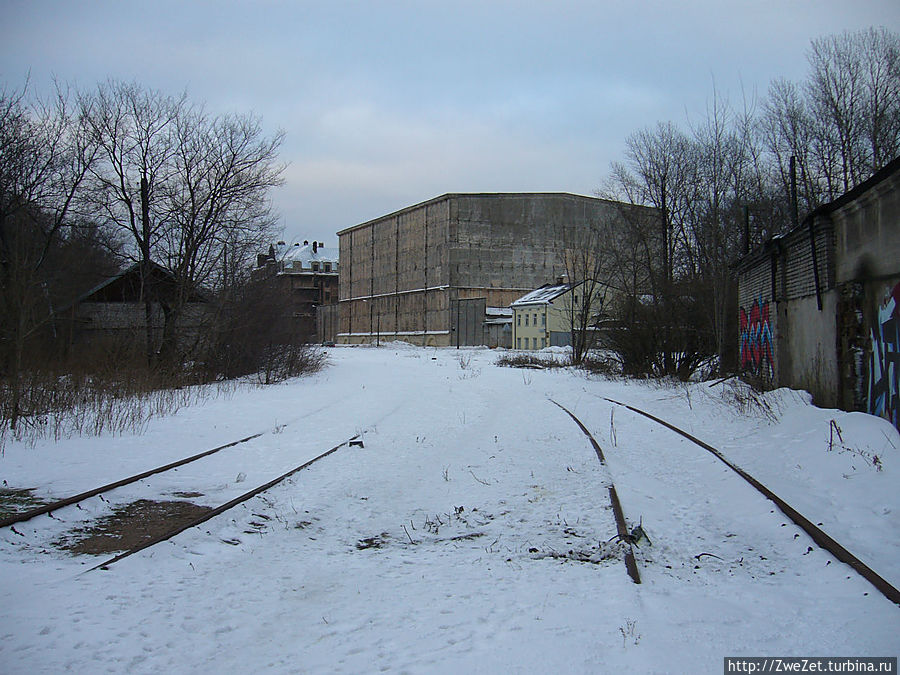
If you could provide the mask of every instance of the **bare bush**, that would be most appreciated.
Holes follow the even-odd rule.
[[[780,418],[781,410],[773,406],[764,393],[750,382],[736,378],[729,378],[723,385],[721,389],[721,398],[728,405],[737,409],[742,416],[759,416],[771,423],[776,423]]]
[[[502,354],[495,363],[495,365],[506,367],[524,368],[533,369],[546,369],[564,367],[569,365],[568,361],[562,362],[550,357],[545,358],[530,354],[524,353]]]
[[[199,356],[205,380],[225,379],[254,375],[265,385],[292,377],[321,370],[325,363],[324,353],[309,343],[313,336],[303,334],[303,322],[286,313],[284,301],[277,286],[266,278],[244,284],[231,290],[222,302],[218,317]]]
[[[0,381],[0,452],[9,440],[33,444],[42,439],[59,440],[75,436],[95,436],[103,434],[140,434],[151,419],[174,414],[180,409],[219,396],[232,394],[239,385],[234,381],[202,385],[186,372],[178,380],[171,374],[145,368],[135,368],[85,371],[32,369],[23,375],[18,385],[21,393],[17,424],[11,425],[13,412],[8,394],[12,385],[7,378]]]
[[[622,374],[641,377],[664,377],[673,376],[686,382],[716,354],[715,340],[712,333],[701,328],[703,322],[698,316],[702,311],[695,296],[686,294],[682,296],[670,296],[653,299],[649,302],[634,301],[621,313],[629,319],[604,334],[604,346],[617,354],[622,366]]]
[[[580,365],[581,369],[595,375],[600,375],[610,377],[618,376],[622,374],[622,365],[620,360],[613,353],[592,351],[584,356]]]

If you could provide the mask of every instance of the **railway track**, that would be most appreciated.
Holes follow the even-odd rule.
[[[774,504],[792,521],[807,533],[819,547],[852,568],[888,599],[900,606],[900,591],[758,480],[726,458],[722,452],[678,427],[637,407],[606,397],[601,398],[607,402],[627,409],[673,431],[710,453]],[[199,516],[92,567],[88,571],[107,568],[117,562],[200,524],[258,495],[340,449],[359,441],[361,434],[357,434],[271,480]],[[165,472],[214,454],[222,450],[243,444],[262,436],[267,432],[260,432],[217,447],[54,502],[0,520],[0,527],[7,527],[65,507],[156,474]],[[637,585],[641,582],[632,544],[633,540],[602,449],[583,422],[564,406],[551,399],[552,403],[566,413],[578,426],[589,441],[607,474],[604,485],[607,489],[616,524],[617,536],[626,546],[625,563],[628,574]]]
[[[248,436],[216,447],[124,478],[71,496],[56,500],[28,510],[8,516],[0,520],[0,528],[7,527],[30,520],[38,516],[52,513],[57,510],[136,482],[154,475],[160,474],[183,466],[212,455],[229,448],[235,447],[266,435],[270,431],[262,431]],[[277,426],[279,432],[285,428],[301,420],[316,414],[333,404],[326,404],[286,423]]]
[[[201,515],[196,518],[149,539],[134,547],[90,568],[86,572],[94,571],[98,569],[106,570],[113,564],[152,546],[167,540],[191,528],[195,527],[264,492],[318,461],[332,454],[341,448],[352,444],[360,438],[359,433],[302,464],[295,467],[262,485],[252,489],[233,499]]]
[[[32,509],[6,517],[0,521],[0,528],[11,526],[21,522],[25,522],[43,514],[50,514],[54,511],[133,483],[148,477],[180,467],[216,453],[227,448],[234,447],[260,437],[267,432],[261,432],[236,441],[157,467],[69,497],[54,501]]]
[[[98,570],[107,570],[113,564],[153,546],[168,540],[217,516],[264,492],[304,469],[332,454],[341,448],[361,441],[361,432],[313,458],[217,507],[204,512],[187,522],[183,522],[85,570],[82,574]],[[261,432],[177,461],[74,495],[10,517],[0,523],[0,527],[10,526],[43,514],[50,514],[54,511],[129,484],[150,476],[168,471],[232,447],[245,443],[262,436],[266,432]],[[562,405],[555,403],[573,419],[589,440],[607,474],[604,484],[608,491],[616,525],[617,537],[626,547],[625,560],[626,568],[634,583],[640,583],[640,576],[635,559],[625,517],[600,446],[580,420]]]
[[[197,517],[152,537],[125,551],[86,570],[88,572],[100,569],[107,569],[110,565],[161,542],[168,540],[189,529],[195,527],[264,492],[340,449],[361,442],[362,431],[305,462],[211,510],[205,511]],[[0,523],[0,527],[12,527],[16,524],[44,514],[52,515],[53,511],[70,506],[86,499],[94,497],[153,475],[166,472],[229,448],[239,445],[260,437],[267,432],[261,432],[147,471],[80,493],[4,519]]]
[[[623,511],[604,456],[601,447],[585,425],[569,410],[554,400],[549,400],[567,413],[578,426],[588,439],[595,451],[601,464],[606,470],[607,487],[611,506],[615,519],[618,539],[627,546],[624,558],[627,572],[635,584],[640,584],[641,581],[634,554],[632,540]]]
[[[362,445],[362,436],[370,426],[356,434],[307,461],[213,509],[209,510],[190,520],[150,538],[127,550],[86,570],[85,573],[100,569],[108,569],[110,565],[159,543],[170,539],[190,528],[195,527],[262,493],[346,446]],[[260,432],[255,434],[138,474],[30,510],[7,518],[0,522],[0,527],[13,527],[16,523],[29,520],[39,515],[48,514],[53,518],[53,511],[132,483],[150,476],[172,470],[229,448],[251,441],[264,435],[269,432]],[[328,407],[327,405],[316,410],[309,412],[290,422],[279,426],[279,432],[285,427]],[[383,415],[373,426],[398,410],[399,406]]]
[[[835,559],[846,564],[872,585],[889,600],[900,606],[900,591],[877,573],[784,500],[750,474],[727,459],[721,451],[674,425],[639,408],[607,397],[600,397],[605,401],[627,409],[648,419],[680,435],[710,453],[765,497],[776,505],[779,510],[811,537],[818,546],[832,555]],[[578,422],[586,434],[590,433]]]

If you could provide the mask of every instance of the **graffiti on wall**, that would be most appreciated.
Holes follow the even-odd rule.
[[[871,349],[868,372],[868,413],[886,418],[900,430],[900,392],[898,392],[898,377],[900,377],[900,283],[886,292],[875,314],[875,320],[870,333]]]
[[[754,375],[771,379],[774,373],[773,346],[773,338],[770,326],[769,311],[769,301],[763,302],[760,296],[753,304],[749,311],[743,307],[740,308],[739,324],[740,338],[740,359],[741,369]]]

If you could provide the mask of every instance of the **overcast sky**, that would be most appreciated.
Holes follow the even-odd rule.
[[[448,192],[553,191],[593,194],[608,174],[610,162],[621,159],[627,134],[668,119],[684,126],[703,112],[714,87],[733,101],[764,95],[772,78],[803,79],[806,70],[805,53],[811,38],[876,25],[900,32],[900,0],[731,0],[659,1],[623,0],[517,2],[452,0],[409,2],[169,0],[60,1],[0,0],[0,77],[4,86],[20,86],[29,72],[34,90],[47,89],[52,77],[88,88],[111,76],[174,94],[184,91],[214,112],[256,112],[271,133],[280,128],[287,133],[281,156],[288,165],[285,185],[272,195],[288,240],[317,239],[336,246],[335,231]]]

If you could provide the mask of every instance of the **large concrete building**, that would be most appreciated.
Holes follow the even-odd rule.
[[[738,266],[741,367],[769,386],[786,386],[810,391],[818,405],[864,411],[887,418],[900,429],[900,157],[865,182],[838,199],[813,211],[798,228],[771,240],[741,260]]]
[[[424,345],[484,344],[484,316],[487,307],[507,307],[520,296],[564,273],[562,258],[568,228],[622,219],[623,209],[642,209],[605,200],[563,193],[493,193],[489,194],[447,194],[338,232],[341,267],[339,343],[359,343],[398,339]]]

